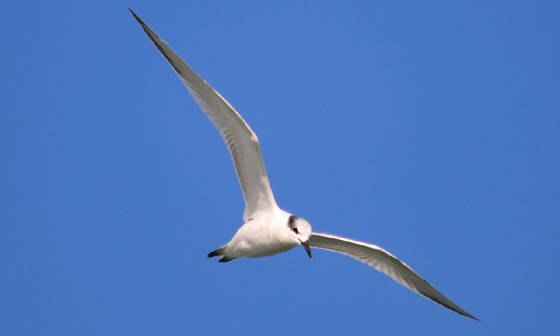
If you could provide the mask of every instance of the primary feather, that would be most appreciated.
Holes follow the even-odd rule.
[[[312,233],[309,240],[310,246],[344,254],[360,261],[387,275],[402,285],[460,314],[476,320],[477,318],[455,304],[432,286],[405,263],[385,250],[378,246],[330,234],[320,233]]]
[[[217,92],[208,84],[161,38],[131,10],[130,10],[148,36],[173,68],[203,111],[219,131],[231,155],[243,193],[246,205],[243,217],[246,223],[256,212],[275,208],[276,204],[266,172],[257,136],[234,108]]]

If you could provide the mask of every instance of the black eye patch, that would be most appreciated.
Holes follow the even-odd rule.
[[[291,230],[297,234],[299,234],[298,228],[296,226],[296,221],[297,217],[292,215],[289,218],[288,222],[288,226]]]

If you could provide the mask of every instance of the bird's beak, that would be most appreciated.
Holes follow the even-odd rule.
[[[312,255],[311,250],[309,244],[309,242],[307,241],[303,242],[301,244],[304,248],[310,259],[312,259]]]

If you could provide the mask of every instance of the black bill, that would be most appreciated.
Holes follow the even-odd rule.
[[[312,259],[312,255],[310,247],[308,241],[304,241],[306,242],[302,242],[301,244],[304,248],[306,252],[310,258],[311,259]]]

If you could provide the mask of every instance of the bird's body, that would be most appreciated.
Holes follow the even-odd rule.
[[[298,244],[285,234],[285,227],[291,214],[287,212],[277,207],[269,211],[259,213],[253,218],[251,218],[239,228],[231,240],[223,248],[222,255],[228,259],[232,259],[242,257],[250,257],[254,258],[258,257],[269,256],[286,251],[298,245]]]
[[[406,287],[462,315],[475,319],[478,319],[455,304],[432,286],[406,264],[385,250],[375,245],[330,234],[312,232],[311,225],[304,219],[281,209],[277,205],[270,187],[257,136],[235,109],[185,62],[146,24],[131,10],[132,13],[152,41],[176,72],[200,107],[221,134],[231,155],[244,197],[246,206],[243,216],[244,223],[228,243],[209,253],[208,257],[220,256],[219,261],[224,262],[243,257],[253,258],[273,255],[302,245],[311,259],[310,246],[344,254],[363,262],[389,276]]]

